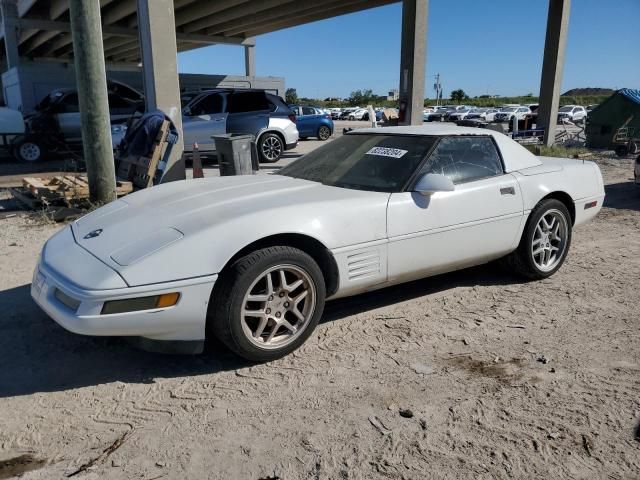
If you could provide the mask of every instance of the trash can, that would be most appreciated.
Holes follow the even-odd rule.
[[[259,164],[256,145],[254,141],[254,136],[246,134],[225,134],[212,136],[215,143],[220,173],[221,176],[236,175],[251,175],[257,173],[259,169]]]

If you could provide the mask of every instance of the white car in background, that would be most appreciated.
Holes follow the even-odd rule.
[[[526,116],[532,113],[529,107],[521,106],[517,107],[507,107],[502,109],[494,115],[494,121],[499,122],[511,122],[515,117],[519,120],[523,120]]]
[[[460,109],[453,112],[448,115],[448,120],[452,122],[456,122],[457,121],[466,119],[470,113],[474,113],[476,109],[470,108],[462,108],[464,109]]]
[[[562,265],[570,248],[573,227],[592,219],[601,208],[604,195],[603,181],[597,164],[586,161],[538,157],[503,134],[486,129],[438,125],[360,129],[335,139],[271,175],[230,176],[172,182],[141,190],[101,207],[62,229],[45,243],[34,274],[30,295],[62,327],[79,334],[141,337],[147,346],[177,342],[192,352],[201,351],[206,336],[216,336],[238,355],[253,361],[270,361],[296,350],[312,333],[322,315],[326,299],[339,298],[504,258],[513,270],[527,279],[544,279],[554,274]]]
[[[562,122],[566,120],[575,123],[583,123],[587,116],[587,112],[583,106],[569,105],[565,105],[567,106],[560,107],[558,111],[558,122]]]
[[[359,108],[348,114],[348,119],[351,120],[363,120],[363,117],[368,116],[368,110],[364,108]]]

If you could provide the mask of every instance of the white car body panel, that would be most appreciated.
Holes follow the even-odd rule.
[[[427,196],[413,192],[395,193],[391,195],[388,212],[389,262],[389,280],[395,283],[423,277],[448,270],[485,262],[504,255],[515,248],[517,237],[523,214],[522,197],[518,183],[513,175],[508,174],[457,185],[453,192],[440,192]],[[512,189],[513,194],[501,194],[502,189]]]
[[[490,130],[439,125],[358,130],[363,133],[417,135],[472,135],[491,136],[502,153],[505,174],[456,185],[454,190],[425,196],[414,192],[385,193],[340,188],[278,175],[222,177],[174,182],[143,190],[106,205],[66,227],[46,243],[32,283],[32,297],[53,319],[69,330],[82,334],[138,336],[156,340],[204,340],[208,302],[218,275],[235,255],[255,242],[274,235],[302,235],[325,246],[337,267],[338,284],[332,299],[490,261],[516,249],[531,210],[543,198],[552,193],[570,197],[575,207],[575,225],[594,217],[603,205],[604,189],[598,166],[588,161],[537,157],[504,135]],[[181,297],[174,307],[122,314],[99,315],[104,301],[178,291]],[[56,288],[80,302],[76,312],[61,303],[55,294]]]

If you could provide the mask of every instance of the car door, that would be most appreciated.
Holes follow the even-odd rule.
[[[507,253],[517,245],[517,236],[523,217],[523,203],[519,185],[513,175],[504,173],[503,165],[497,148],[491,136],[453,136],[442,138],[435,147],[419,173],[416,180],[426,173],[436,173],[444,175],[451,179],[455,185],[455,190],[450,192],[438,192],[428,196],[409,191],[391,194],[388,208],[388,231],[389,241],[388,260],[389,278],[391,282],[404,281],[478,264],[497,258]]]
[[[81,142],[81,123],[80,118],[78,96],[77,92],[68,92],[58,101],[54,107],[59,127],[62,134],[66,142],[73,143]]]
[[[228,115],[225,110],[225,106],[226,100],[224,94],[220,92],[208,92],[197,97],[184,108],[183,113],[183,133],[184,137],[185,151],[192,151],[194,143],[197,143],[201,151],[211,151],[215,150],[215,146],[212,136],[226,133],[226,123]]]
[[[301,113],[301,117],[298,117],[297,128],[301,137],[305,137],[316,136],[319,126],[319,120],[321,116],[315,108],[306,106],[298,107]]]
[[[270,118],[271,109],[276,107],[271,104],[263,91],[234,91],[228,97],[228,102],[227,133],[246,134],[251,134],[256,137],[268,127]]]
[[[124,123],[134,114],[137,106],[116,94],[110,93],[108,97],[109,108],[111,124]]]

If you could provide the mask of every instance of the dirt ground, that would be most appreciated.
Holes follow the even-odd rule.
[[[59,227],[20,217],[0,219],[0,480],[28,470],[22,478],[255,479],[593,478],[640,479],[640,294],[640,193],[631,183],[631,160],[600,159],[607,186],[606,206],[593,223],[576,228],[568,260],[556,275],[545,281],[526,283],[489,265],[329,303],[322,323],[306,344],[291,356],[267,365],[247,365],[214,343],[204,355],[193,357],[164,356],[140,352],[121,339],[84,337],[68,333],[43,314],[29,298],[29,282],[41,245]]]

